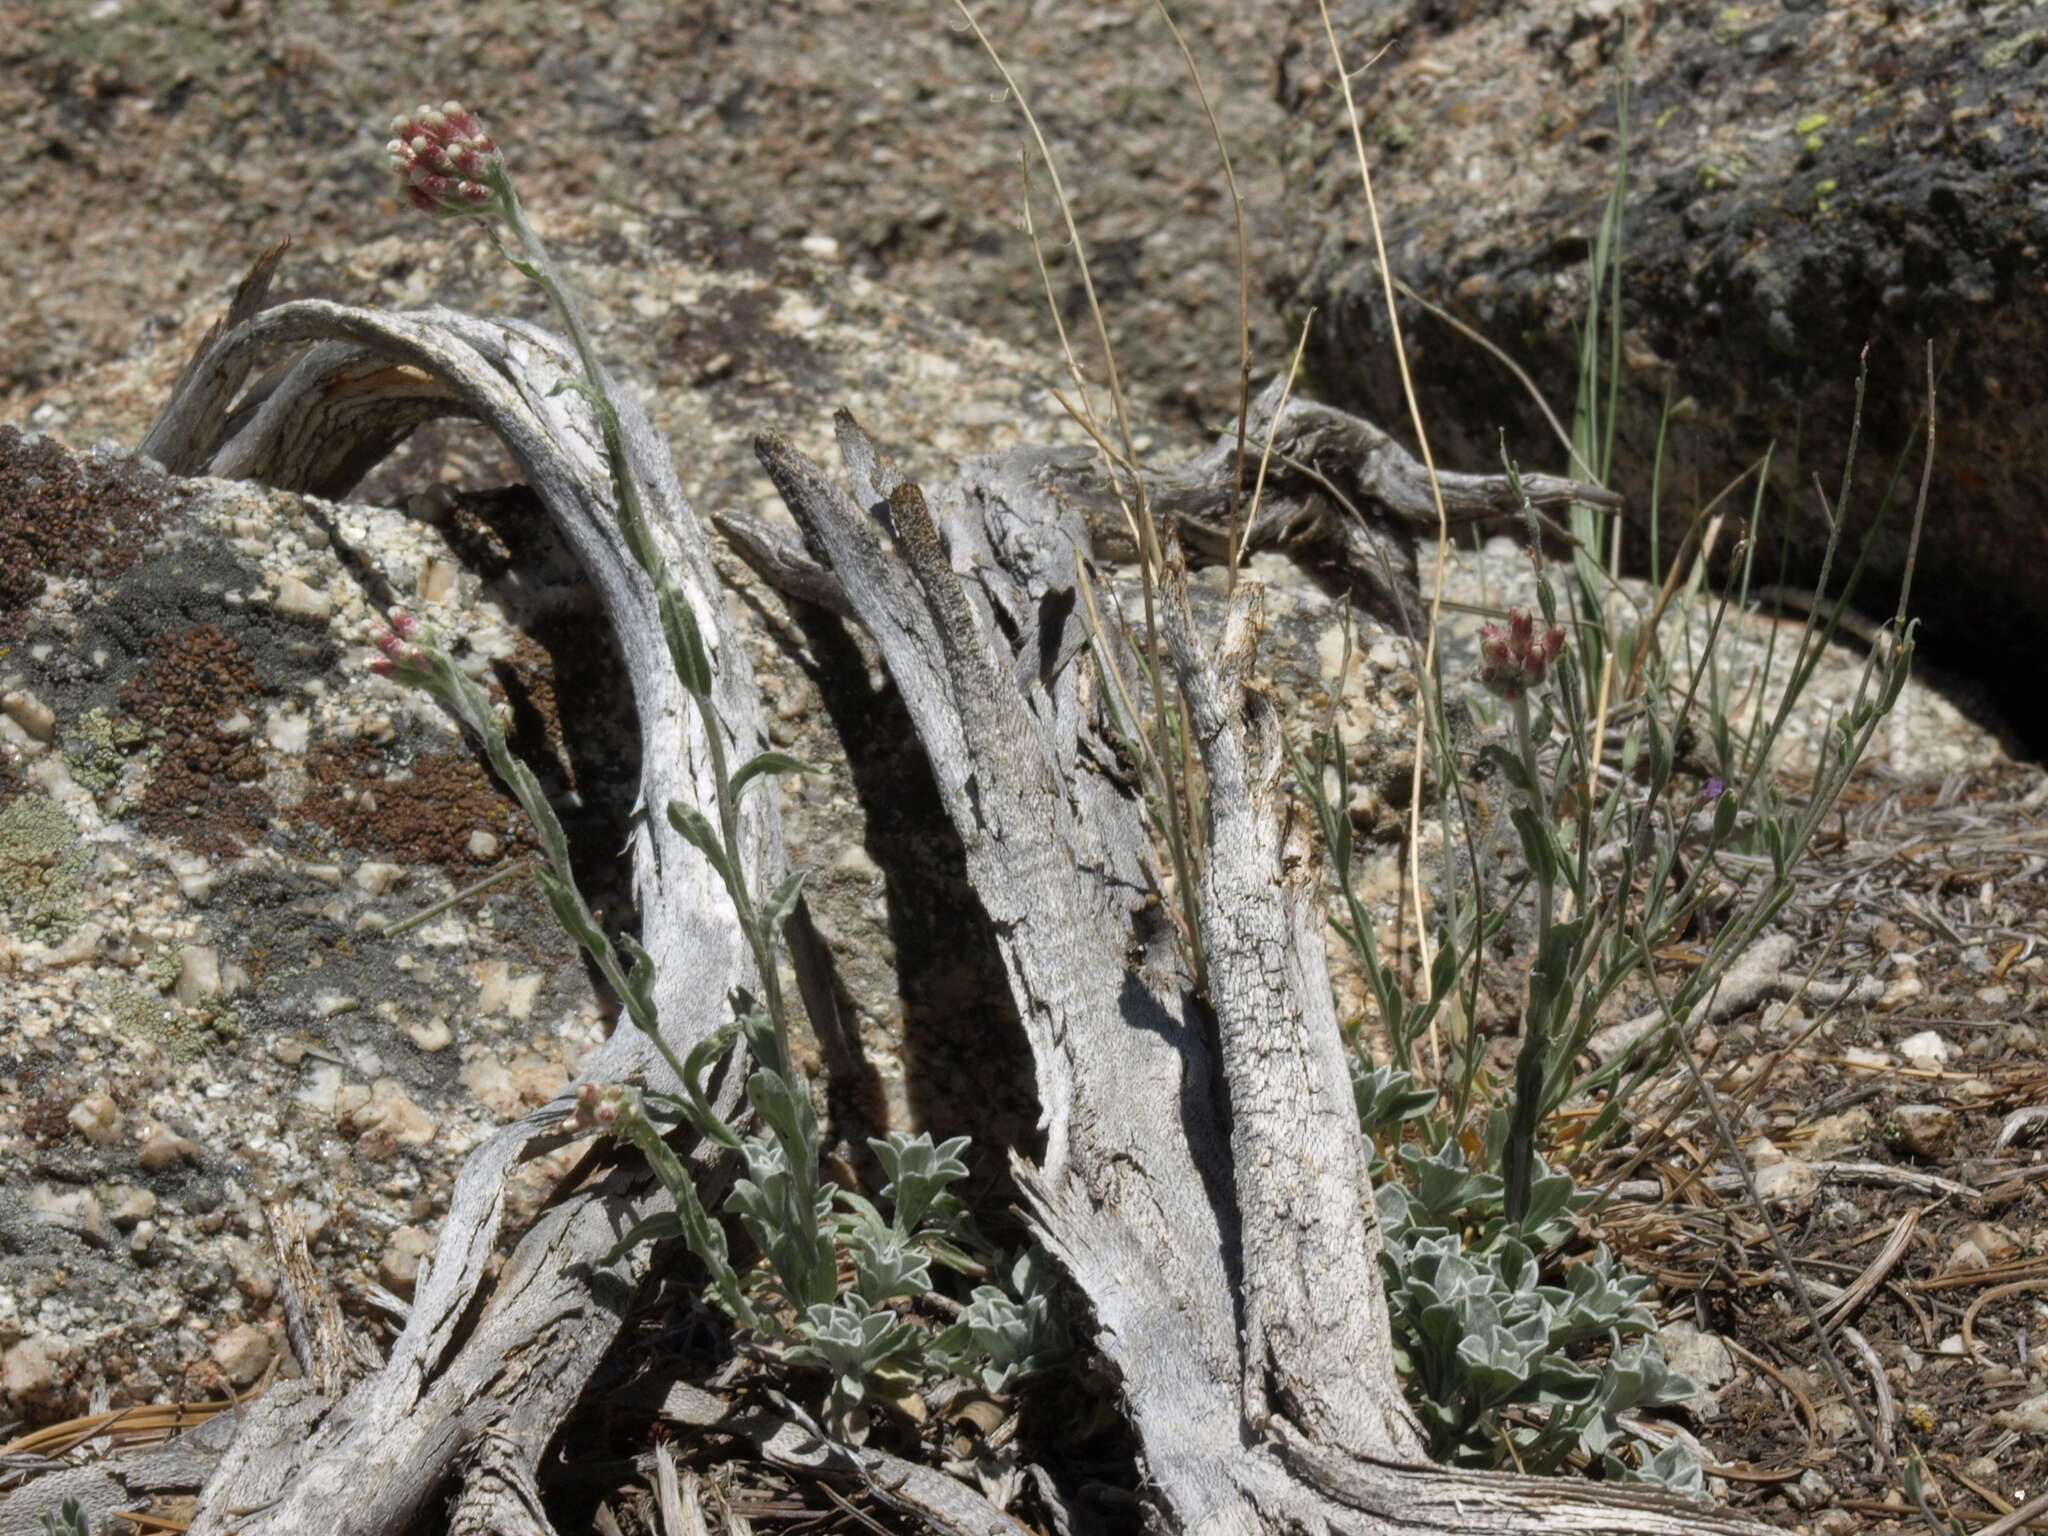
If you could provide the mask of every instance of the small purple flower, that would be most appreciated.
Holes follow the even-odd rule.
[[[1725,792],[1726,786],[1724,781],[1718,777],[1708,779],[1702,790],[1701,797],[1704,801],[1711,802],[1715,801]]]
[[[1502,698],[1514,699],[1542,681],[1552,660],[1561,652],[1566,634],[1560,626],[1551,626],[1538,635],[1533,617],[1525,608],[1510,608],[1507,628],[1490,623],[1482,627],[1480,681]]]
[[[431,214],[488,214],[497,211],[498,197],[491,184],[493,171],[502,166],[502,155],[478,118],[455,100],[436,108],[422,104],[412,113],[394,117],[387,151],[406,197],[416,208]]]

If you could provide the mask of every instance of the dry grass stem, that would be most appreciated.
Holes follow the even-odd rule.
[[[1907,619],[1908,605],[1929,494],[1936,447],[1936,382],[1933,342],[1930,338],[1926,345],[1927,396],[1926,413],[1926,441],[1922,474],[1917,494],[1914,518],[1896,611],[1896,622],[1902,629]]]
[[[1269,464],[1273,455],[1275,438],[1301,362],[1314,314],[1312,309],[1306,317],[1282,387],[1282,393],[1270,419],[1259,462],[1249,509],[1242,526],[1242,538],[1247,542],[1256,524]],[[1243,557],[1236,514],[1233,509],[1229,566],[1233,584],[1236,570]]]
[[[1399,374],[1418,448],[1430,481],[1439,526],[1428,631],[1418,681],[1425,701],[1436,686],[1437,631],[1440,622],[1449,534],[1448,514],[1407,357],[1386,246],[1350,73],[1346,70],[1326,0],[1316,0],[1332,61],[1342,87],[1347,119],[1363,187]],[[1414,733],[1408,834],[1408,883],[1420,963],[1418,969],[1426,997],[1432,970],[1420,867],[1420,827],[1424,750],[1429,712],[1426,704],[1419,709]],[[1441,1043],[1435,1019],[1431,1022],[1432,1071],[1441,1071]]]
[[[1154,691],[1153,729],[1157,732],[1158,787],[1165,804],[1164,823],[1191,946],[1189,956],[1198,989],[1206,988],[1206,965],[1200,945],[1195,872],[1192,866],[1181,786],[1170,767],[1174,757],[1164,700],[1168,681],[1156,613],[1156,587],[1164,568],[1164,554],[1147,501],[1143,478],[1134,470],[1137,458],[1126,395],[1086,250],[1065,185],[1036,115],[1009,68],[964,0],[953,2],[998,73],[1019,110],[1046,170],[1065,226],[1101,354],[1107,387],[1131,487],[1130,521],[1138,539],[1146,626],[1145,652]],[[1070,371],[1079,383],[1081,376],[1046,277],[1048,296]],[[1114,454],[1106,458],[1107,478],[1113,486],[1120,460]],[[1034,228],[1032,236],[1042,275],[1047,272]],[[1024,202],[1029,227],[1028,175]]]
[[[1212,134],[1232,204],[1235,235],[1238,288],[1239,384],[1238,420],[1233,461],[1233,480],[1229,503],[1228,546],[1232,552],[1227,571],[1227,587],[1234,589],[1237,569],[1236,548],[1245,468],[1247,424],[1251,390],[1250,293],[1248,245],[1243,199],[1236,180],[1227,142],[1215,113],[1201,73],[1191,51],[1164,0],[1154,0],[1160,15],[1181,53]]]

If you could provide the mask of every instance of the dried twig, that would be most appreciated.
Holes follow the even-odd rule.
[[[1822,1310],[1822,1321],[1832,1327],[1846,1323],[1885,1279],[1909,1246],[1925,1209],[1915,1208],[1902,1217],[1883,1247],[1861,1274],[1832,1302]]]

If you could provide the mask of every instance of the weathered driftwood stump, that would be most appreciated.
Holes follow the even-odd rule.
[[[1261,616],[1258,586],[1240,582],[1220,636],[1195,632],[1177,554],[1163,592],[1163,628],[1210,787],[1201,913],[1209,985],[1198,995],[1164,911],[1144,807],[1113,745],[1105,667],[1129,664],[1114,637],[1091,634],[1075,578],[1106,500],[1099,475],[1071,454],[1024,448],[969,464],[955,483],[920,489],[841,417],[842,480],[771,434],[758,450],[803,539],[739,520],[727,532],[772,582],[852,616],[870,633],[907,706],[997,941],[1035,1065],[1044,1154],[1015,1166],[1034,1227],[1087,1305],[1076,1319],[1117,1369],[1159,1527],[1180,1531],[1728,1533],[1761,1529],[1650,1490],[1447,1471],[1426,1464],[1393,1371],[1369,1180],[1324,967],[1317,853],[1285,810],[1283,741],[1253,677]],[[457,1531],[545,1532],[533,1469],[618,1330],[649,1250],[604,1263],[617,1235],[661,1196],[630,1162],[597,1169],[545,1210],[488,1285],[503,1175],[526,1153],[559,1143],[567,1096],[495,1135],[470,1156],[407,1326],[381,1367],[366,1371],[316,1298],[297,1297],[304,1380],[277,1386],[250,1408],[205,1485],[192,1530],[202,1533],[395,1533],[417,1529],[441,1488],[458,1478]],[[470,415],[504,439],[584,564],[627,661],[644,744],[641,803],[709,802],[705,742],[666,661],[649,586],[618,544],[599,439],[564,345],[541,331],[439,311],[393,317],[311,301],[263,309],[264,268],[187,371],[144,450],[179,472],[229,474],[337,496],[427,418]],[[1347,582],[1397,606],[1413,597],[1405,529],[1434,522],[1418,467],[1373,427],[1316,406],[1290,405],[1279,429],[1285,463],[1253,543],[1314,543]],[[679,1054],[715,1028],[752,964],[717,879],[658,816],[636,820],[633,870],[665,1028]],[[741,756],[758,745],[755,687],[718,600],[704,535],[680,494],[666,447],[629,407],[625,435],[668,558],[715,653],[718,710]],[[770,1459],[864,1476],[892,1502],[946,1531],[1016,1531],[1009,1517],[945,1476],[756,1419],[734,1429]],[[1197,548],[1216,541],[1230,466],[1223,450],[1159,474],[1155,497]],[[772,796],[748,800],[748,879],[772,880],[784,858]],[[645,1037],[621,1028],[585,1071],[594,1080],[663,1074]],[[1507,508],[1498,479],[1460,476],[1451,487],[1463,517]],[[678,1385],[671,1417],[688,1426],[719,1421],[716,1402]],[[254,354],[281,342],[313,345],[249,383]]]

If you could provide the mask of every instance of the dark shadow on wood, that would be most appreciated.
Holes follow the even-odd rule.
[[[818,689],[846,755],[853,789],[866,822],[865,850],[883,872],[888,929],[895,949],[903,1032],[901,1047],[910,1101],[917,1125],[937,1138],[971,1134],[972,1204],[991,1219],[1016,1198],[1006,1162],[1010,1147],[1036,1158],[1043,1150],[1032,1060],[990,926],[966,874],[963,850],[942,806],[914,726],[893,685],[871,686],[868,661],[842,620],[813,607],[791,602],[789,619],[809,653],[798,658]]]

